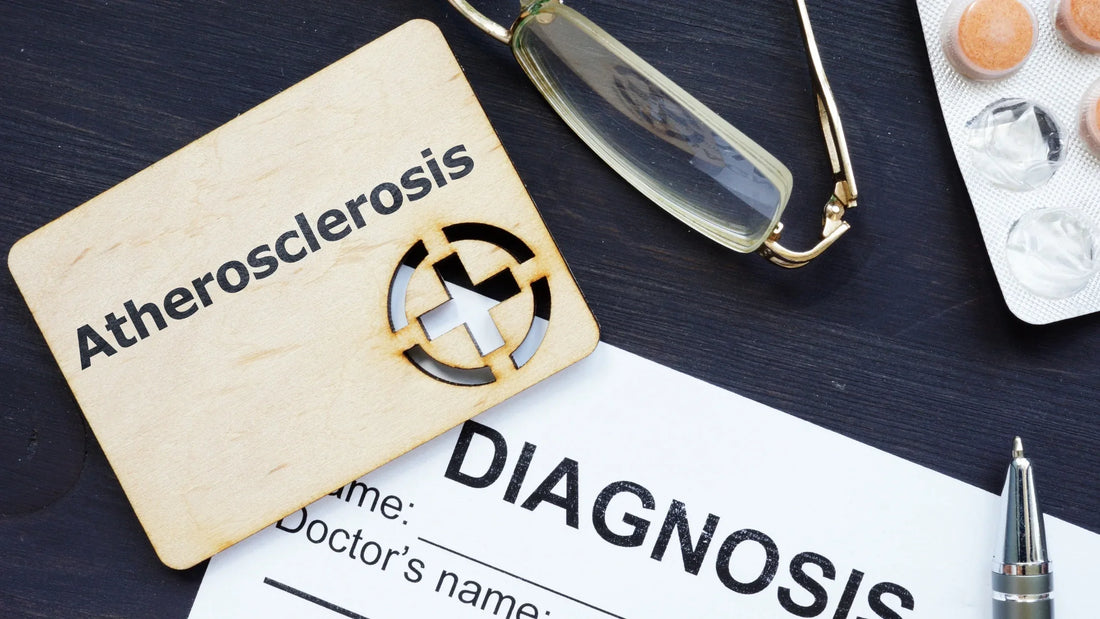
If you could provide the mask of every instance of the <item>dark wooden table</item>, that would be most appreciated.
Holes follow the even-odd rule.
[[[624,183],[564,126],[530,85],[505,48],[467,23],[442,0],[214,1],[83,0],[79,1],[4,0],[0,13],[0,253],[30,232],[407,20],[424,17],[440,25],[601,323],[606,341],[990,491],[999,491],[1013,433],[1020,433],[1038,462],[1047,512],[1100,533],[1099,317],[1093,315],[1042,328],[1023,324],[1007,311],[983,246],[978,225],[948,143],[913,0],[832,3],[810,0],[811,15],[843,117],[861,191],[860,207],[848,216],[854,229],[820,261],[800,271],[783,271],[754,256],[731,253],[675,221]],[[159,564],[6,269],[0,283],[0,616],[185,617],[205,568],[176,572]],[[726,2],[577,0],[571,3],[779,157],[797,181],[787,218],[790,239],[811,239],[830,184],[795,13],[789,2]],[[505,23],[516,8],[511,0],[481,1],[478,7]]]

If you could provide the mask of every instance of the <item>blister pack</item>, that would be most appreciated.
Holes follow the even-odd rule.
[[[1100,53],[1100,2],[1093,0],[917,0],[924,34],[948,132],[978,219],[989,255],[1008,307],[1018,318],[1033,324],[1047,324],[1100,310]]]

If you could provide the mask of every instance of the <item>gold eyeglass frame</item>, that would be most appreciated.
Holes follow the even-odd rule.
[[[846,140],[834,97],[826,76],[812,28],[805,0],[793,0],[799,15],[806,52],[812,75],[812,84],[835,184],[831,195],[824,208],[821,239],[807,251],[791,251],[779,243],[784,227],[782,222],[778,222],[757,253],[783,268],[800,268],[820,255],[850,228],[850,224],[843,220],[846,211],[857,206],[857,189]],[[451,5],[480,29],[498,41],[510,46],[514,29],[530,12],[524,9],[510,28],[505,28],[479,12],[466,0],[447,0]],[[541,4],[536,0],[522,3],[529,6]],[[563,0],[551,0],[563,4]]]

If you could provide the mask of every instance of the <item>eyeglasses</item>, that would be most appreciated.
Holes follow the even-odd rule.
[[[836,185],[824,209],[822,238],[809,251],[790,251],[779,243],[783,227],[780,219],[793,187],[792,175],[780,161],[586,18],[557,0],[535,0],[527,4],[511,27],[505,28],[474,9],[467,0],[448,0],[460,12],[487,34],[510,46],[522,69],[558,114],[608,164],[657,205],[707,237],[731,249],[744,253],[757,252],[782,267],[797,268],[818,256],[851,227],[843,218],[846,210],[856,206],[857,193],[843,130],[818,52],[804,0],[795,0],[813,78],[813,87]]]

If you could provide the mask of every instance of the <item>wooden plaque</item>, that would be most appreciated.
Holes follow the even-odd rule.
[[[160,558],[175,569],[190,566],[591,353],[598,340],[598,326],[439,30],[427,21],[407,23],[19,241],[9,255],[9,268]]]

